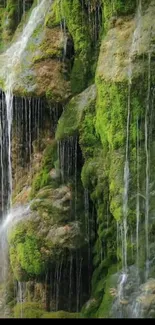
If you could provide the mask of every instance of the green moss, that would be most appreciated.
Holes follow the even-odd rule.
[[[125,132],[126,110],[128,97],[127,86],[119,83],[115,84],[108,83],[103,81],[99,78],[97,78],[98,96],[97,106],[96,123],[96,129],[100,136],[103,146],[106,146],[115,149],[119,148],[121,146],[123,147],[125,143],[125,138],[126,134]]]
[[[85,111],[87,111],[91,110],[91,107],[95,105],[96,95],[96,89],[94,85],[88,88],[80,94],[71,99],[71,100],[66,107],[58,122],[58,124],[56,132],[56,139],[59,140],[75,135],[79,130],[80,126],[81,128],[81,122],[84,130],[84,125],[82,121],[84,114],[85,116]],[[84,141],[85,140],[81,139],[81,144],[83,140]],[[86,138],[86,133],[85,136]]]
[[[91,39],[88,22],[87,16],[79,0],[64,0],[63,2],[56,0],[53,8],[53,12],[51,20],[47,22],[48,26],[55,25],[57,25],[59,21],[63,21],[65,19],[68,30],[71,35],[73,39],[74,44],[75,56],[74,64],[71,73],[71,87],[73,93],[80,93],[83,89],[87,87],[89,78],[90,68],[89,67],[92,55],[91,50]]]
[[[17,0],[8,0],[6,8],[4,12],[2,24],[2,37],[3,41],[5,44],[10,41],[16,28],[18,23],[17,18],[18,2]]]
[[[49,28],[53,28],[59,26],[60,26],[61,20],[61,2],[59,0],[55,0],[57,1],[54,1],[46,17],[45,22],[45,26],[47,26]]]
[[[21,314],[22,316],[22,318],[41,318],[60,319],[68,319],[70,318],[75,319],[80,317],[81,316],[77,313],[72,313],[60,310],[61,311],[53,312],[45,312],[45,311],[39,303],[29,302],[25,302],[27,303],[18,304],[15,306],[13,310],[14,318],[21,318]]]
[[[113,0],[115,1],[107,0],[103,0],[103,15],[104,27],[106,31],[109,26],[109,21],[112,16],[118,17],[119,16],[124,15],[128,15],[134,13],[137,7],[137,1],[135,0],[127,0],[124,5],[124,0]]]
[[[92,183],[96,182],[96,168],[97,165],[96,162],[95,158],[94,161],[92,159],[90,159],[86,161],[82,169],[81,176],[82,181],[84,188],[89,188],[87,189],[91,188],[92,184]],[[91,174],[91,179],[90,177]]]
[[[83,307],[81,311],[81,314],[82,318],[97,318],[96,316],[96,312],[99,306],[99,300],[92,298],[83,306]]]
[[[41,307],[41,305],[39,303],[29,302],[24,303],[16,305],[13,310],[14,318],[21,318],[21,314],[22,316],[22,318],[41,318],[42,316],[45,312]]]
[[[76,319],[74,318],[78,318],[81,316],[77,313],[72,313],[64,311],[59,311],[55,312],[47,312],[43,314],[41,318],[59,318],[57,319],[61,318],[66,319],[64,318],[68,319],[71,318]]]
[[[43,187],[43,190],[37,194],[36,199],[31,205],[31,209],[34,211],[38,211],[39,214],[46,223],[48,226],[48,220],[49,222],[49,226],[53,225],[54,223],[67,222],[69,218],[68,213],[58,208],[53,206],[53,202],[54,198],[53,199],[52,195],[53,194],[50,188],[49,190]],[[46,194],[48,196],[45,198]]]
[[[55,184],[51,177],[49,173],[51,169],[55,167],[55,163],[57,159],[57,147],[56,142],[52,142],[51,144],[47,145],[46,149],[44,151],[42,161],[42,165],[40,170],[35,176],[32,182],[32,186],[30,196],[30,198],[33,198],[40,189],[48,185],[53,184],[53,185]]]
[[[34,229],[28,229],[29,225],[30,224],[22,222],[18,224],[17,224],[14,229],[10,232],[9,236],[10,254],[10,261],[13,272],[17,280],[19,280],[27,275],[31,276],[38,275],[42,274],[44,272],[45,268],[45,262],[43,257],[40,252],[41,244],[39,238],[35,237],[35,234],[33,233]]]
[[[24,243],[19,243],[17,246],[17,253],[22,269],[24,269],[27,273],[31,275],[31,274],[40,275],[44,269],[44,266],[41,260],[41,256],[40,251],[38,245],[38,240],[33,236],[26,235],[25,238]]]
[[[116,265],[112,265],[109,269],[108,274],[106,278],[105,295],[104,293],[103,299],[97,312],[97,317],[100,318],[109,318],[112,305],[114,298],[110,293],[110,289],[115,287],[116,285],[115,278],[113,279],[112,275],[117,272],[117,267]]]

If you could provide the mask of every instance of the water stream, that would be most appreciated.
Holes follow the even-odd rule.
[[[147,99],[145,115],[145,145],[146,163],[146,182],[145,197],[146,195],[145,204],[145,229],[146,247],[146,272],[145,276],[146,280],[148,279],[149,271],[149,235],[148,231],[149,221],[149,157],[148,138],[148,116],[150,105],[150,78],[151,60],[151,53],[149,53],[148,56],[148,88]]]
[[[128,256],[127,252],[128,248],[127,246],[129,234],[128,233],[128,210],[129,190],[130,170],[129,163],[130,159],[129,155],[130,143],[130,127],[131,105],[131,98],[132,80],[132,76],[133,66],[132,62],[135,52],[138,52],[141,29],[141,0],[140,0],[138,4],[137,14],[136,19],[136,27],[133,34],[131,46],[129,56],[129,61],[127,75],[128,73],[128,91],[127,112],[126,135],[125,159],[124,170],[124,181],[123,204],[123,218],[122,225],[117,224],[117,246],[119,243],[119,227],[121,231],[122,253],[122,270],[119,277],[118,282],[118,298],[116,304],[120,305],[119,319],[124,316],[123,311],[123,305],[126,301],[125,296],[125,289],[128,279]],[[137,201],[137,211],[136,215],[137,219],[137,233],[139,230],[139,216],[138,207],[139,201]],[[138,240],[138,232],[137,234],[137,242]],[[140,245],[137,243],[137,247]]]
[[[30,17],[27,23],[17,41],[10,46],[6,52],[0,55],[0,66],[1,64],[0,73],[1,79],[4,79],[4,84],[5,98],[2,98],[1,105],[1,120],[0,124],[1,138],[0,146],[1,160],[0,158],[1,166],[1,190],[2,212],[2,217],[3,223],[0,228],[0,235],[1,233],[0,242],[1,250],[2,252],[0,264],[1,268],[1,282],[5,282],[7,273],[7,228],[11,223],[18,215],[18,211],[15,211],[15,215],[11,208],[12,188],[12,177],[11,154],[11,136],[12,126],[13,104],[13,88],[16,81],[16,73],[17,65],[19,65],[24,51],[31,36],[34,31],[37,27],[43,20],[48,9],[52,1],[48,0],[43,0],[38,2],[37,6],[32,10]],[[24,216],[24,210],[22,206],[22,212],[20,209],[20,216]],[[30,124],[30,120],[31,116],[29,116],[29,126]]]

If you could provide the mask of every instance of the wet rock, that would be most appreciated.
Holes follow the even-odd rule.
[[[103,40],[101,46],[99,59],[98,63],[97,74],[102,80],[118,82],[128,81],[129,58],[129,54],[133,49],[132,58],[132,64],[133,68],[132,71],[133,73],[132,78],[136,78],[143,74],[148,69],[147,65],[148,59],[148,52],[151,51],[153,57],[155,54],[155,48],[154,44],[155,38],[155,27],[154,22],[155,8],[155,4],[152,0],[147,10],[143,13],[140,19],[137,28],[136,25],[136,19],[131,17],[127,19],[125,18],[112,19],[112,26],[113,28],[109,30],[106,36]],[[133,35],[136,27],[135,40],[133,45]],[[142,60],[142,55],[145,60]]]
[[[155,294],[155,279],[151,278],[152,279],[148,279],[148,281],[140,286],[140,289],[143,293],[148,294]]]
[[[52,246],[60,246],[63,248],[67,247],[73,249],[78,247],[76,246],[82,246],[84,242],[84,239],[82,239],[80,226],[78,222],[73,222],[75,223],[70,223],[66,225],[62,226],[56,226],[56,225],[51,228],[46,238],[46,240],[50,240]],[[81,237],[81,241],[80,239]]]
[[[125,305],[126,305],[130,302],[128,300],[122,299],[124,300],[120,300],[120,304]]]
[[[60,177],[60,173],[59,170],[57,170],[53,168],[50,172],[51,173],[49,173],[52,179],[58,179]]]

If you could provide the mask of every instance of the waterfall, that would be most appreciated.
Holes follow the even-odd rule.
[[[75,205],[75,220],[77,220],[77,148],[78,140],[76,136],[75,138],[75,154],[74,158],[75,172],[75,203],[74,201]]]
[[[71,304],[72,290],[72,279],[73,265],[73,260],[72,251],[70,254],[70,260],[69,275],[69,297],[68,310],[71,311]]]
[[[7,119],[8,137],[8,194],[7,211],[11,210],[10,209],[11,204],[12,190],[12,175],[11,158],[11,133],[12,117],[13,99],[13,95],[12,93],[11,86],[9,86],[5,93],[6,108],[7,114]]]
[[[114,314],[119,312],[119,318],[123,318],[125,314],[124,308],[124,304],[127,302],[126,297],[126,286],[128,283],[130,276],[130,271],[128,267],[128,258],[127,249],[128,251],[127,243],[129,235],[128,234],[128,212],[129,190],[130,168],[129,164],[130,158],[129,154],[130,146],[130,128],[131,106],[131,95],[132,79],[132,75],[133,67],[132,62],[134,54],[139,51],[139,42],[141,30],[141,19],[142,15],[141,8],[141,0],[139,0],[136,18],[136,27],[133,34],[131,46],[128,60],[129,60],[127,73],[128,79],[128,91],[127,110],[126,133],[125,157],[124,170],[124,175],[123,182],[124,180],[123,203],[123,219],[121,224],[117,223],[117,251],[119,244],[119,232],[120,230],[122,248],[121,246],[122,254],[122,270],[119,274],[118,281],[118,286],[117,291],[118,293],[117,298],[113,306],[112,311]],[[139,239],[138,235],[139,229],[139,198],[137,198],[137,203],[136,216],[137,220],[136,224],[137,242],[137,248],[139,245]],[[139,186],[139,180],[137,175],[137,186]],[[138,254],[138,247],[137,249],[137,256]],[[133,234],[131,234],[131,235],[133,239]],[[138,262],[138,256],[137,259]]]
[[[146,247],[146,275],[145,273],[146,280],[147,280],[149,273],[149,240],[148,236],[149,236],[148,232],[149,218],[149,160],[148,141],[148,115],[149,111],[150,93],[150,82],[151,70],[150,72],[151,64],[151,53],[149,53],[148,56],[148,88],[147,99],[145,115],[145,145],[146,163],[146,185],[145,194],[146,198],[145,203],[145,229]]]
[[[0,73],[5,82],[5,98],[7,117],[7,123],[6,123],[8,143],[8,193],[7,212],[11,206],[12,186],[12,179],[11,156],[11,128],[12,122],[13,100],[13,87],[16,81],[16,67],[20,62],[23,53],[32,34],[37,27],[42,21],[50,5],[51,1],[43,0],[37,3],[39,4],[33,9],[28,22],[24,29],[22,33],[15,43],[13,43],[7,51],[3,54],[0,57],[1,68]]]
[[[89,283],[91,283],[90,265],[91,261],[91,237],[90,220],[91,216],[90,215],[89,198],[89,192],[87,188],[85,188],[84,191],[84,197],[85,213],[85,226],[87,239],[88,245],[88,271]],[[90,291],[90,286],[89,289]]]
[[[140,180],[139,177],[140,177],[139,173],[140,163],[139,158],[140,160],[139,153],[139,131],[138,118],[137,121],[137,167],[136,165],[137,171],[137,188],[136,205],[136,257],[137,271],[138,273],[139,265],[139,230],[140,212],[140,199],[139,195],[140,191],[140,183],[139,185]],[[139,279],[139,275],[137,273],[137,275]]]
[[[7,295],[5,283],[7,279],[8,261],[7,256],[8,258],[8,252],[7,247],[8,249],[7,241],[7,237],[8,233],[16,223],[20,221],[28,216],[30,212],[30,205],[26,205],[24,206],[22,205],[17,208],[11,209],[10,208],[10,213],[8,213],[4,220],[1,221],[0,228],[0,249],[1,253],[0,260],[0,268],[1,272],[0,273],[0,284],[4,284],[3,305],[3,311],[2,311],[4,316],[7,316],[8,312],[8,311],[6,307],[5,302]],[[0,311],[1,313],[1,309],[0,307]]]
[[[141,28],[141,0],[139,0],[137,15],[137,25],[135,30],[133,34],[132,42],[129,55],[128,77],[128,97],[127,114],[126,135],[126,143],[125,156],[124,177],[124,183],[123,204],[123,234],[124,232],[123,241],[124,239],[123,247],[124,245],[123,252],[123,267],[125,273],[127,270],[127,236],[128,228],[127,224],[128,208],[128,201],[129,181],[130,172],[129,169],[129,137],[131,106],[131,95],[132,75],[132,58],[136,50],[137,52],[139,48],[139,43]]]
[[[24,297],[25,287],[24,283],[23,283],[19,281],[17,285],[17,302],[20,303],[20,318],[23,318],[23,305]]]
[[[11,154],[11,129],[12,125],[13,103],[13,88],[16,82],[16,72],[17,64],[19,64],[23,53],[32,34],[37,27],[43,20],[46,13],[52,1],[46,0],[38,1],[37,5],[32,11],[29,20],[27,24],[24,28],[20,36],[15,43],[12,44],[8,50],[4,53],[0,55],[0,65],[1,63],[0,74],[1,78],[4,80],[5,102],[1,104],[1,120],[0,124],[1,138],[0,144],[1,148],[1,185],[2,213],[3,213],[2,217],[4,221],[0,228],[1,237],[0,238],[0,245],[2,252],[0,264],[1,264],[1,280],[5,283],[7,275],[7,233],[6,228],[10,224],[10,220],[13,220],[14,214],[13,216],[11,208],[12,186],[12,177]],[[21,216],[24,213],[22,208]],[[5,198],[5,208],[4,205],[4,196]],[[3,174],[5,169],[5,175]]]
[[[56,311],[58,311],[59,307],[59,297],[60,285],[62,273],[63,257],[63,255],[60,260],[60,261],[57,262],[56,267],[55,277],[56,293]]]
[[[124,246],[123,255],[123,266],[124,272],[127,272],[127,224],[128,206],[128,196],[129,178],[129,159],[128,155],[129,147],[129,133],[130,115],[130,99],[131,85],[129,82],[128,104],[128,108],[127,123],[127,127],[126,146],[126,153],[124,171],[124,184],[123,203],[123,223],[124,239],[123,248]]]

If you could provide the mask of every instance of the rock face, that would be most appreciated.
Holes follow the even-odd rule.
[[[155,312],[155,280],[150,278],[147,282],[140,286],[140,293],[136,300],[138,307],[140,311],[140,315],[143,319],[143,317],[150,318],[154,318]]]
[[[111,27],[103,41],[102,41],[98,63],[97,72],[97,76],[103,80],[111,82],[123,82],[128,80],[129,74],[129,69],[133,68],[132,69],[132,78],[136,80],[139,76],[144,74],[147,69],[148,59],[148,54],[150,51],[153,56],[154,54],[154,31],[153,18],[155,14],[155,6],[154,1],[150,1],[149,7],[144,11],[140,13],[136,18],[131,16],[115,19],[115,24]],[[142,60],[143,55],[146,58],[143,62]],[[129,61],[132,60],[132,63]]]
[[[26,95],[27,96],[34,94],[37,96],[45,96],[53,102],[65,102],[70,95],[71,95],[70,82],[66,74],[69,74],[70,66],[70,62],[66,60],[63,60],[64,54],[64,45],[66,41],[64,37],[63,33],[59,26],[51,29],[45,26],[43,30],[40,26],[33,34],[28,43],[21,62],[19,67],[17,66],[15,67],[16,71],[16,83],[14,87],[14,93],[20,96]],[[70,37],[69,34],[65,36],[69,41]],[[66,51],[68,50],[66,47]]]
[[[62,140],[68,137],[72,136],[77,133],[80,127],[85,113],[89,108],[95,104],[96,98],[96,86],[92,85],[80,94],[72,98],[71,100],[66,107],[65,111],[64,111],[59,120],[56,133],[56,139],[58,140]]]
[[[8,296],[7,304],[11,306],[12,315],[20,316],[20,305],[14,301],[14,293],[13,282],[17,283],[17,296],[20,303],[22,291],[22,306],[26,317],[76,317],[81,309],[82,316],[87,318],[128,317],[146,317],[151,318],[155,317],[154,253],[155,215],[155,184],[154,179],[155,171],[154,74],[155,0],[138,1],[132,0],[101,0],[53,0],[43,22],[38,27],[30,38],[18,66],[14,67],[16,81],[13,88],[14,98],[14,109],[12,140],[13,198],[14,206],[30,203],[31,210],[24,218],[20,215],[20,222],[14,224],[8,236],[10,265],[8,283]],[[5,57],[5,49],[20,36],[23,27],[36,3],[35,1],[24,1],[25,11],[16,0],[0,1],[0,60]],[[121,272],[125,254],[127,258],[127,275]],[[127,233],[123,222],[125,206],[127,214]],[[129,180],[125,176],[125,159],[129,170]],[[148,277],[145,283],[146,265],[149,265]],[[3,90],[4,82],[3,75],[0,79],[0,85]],[[18,11],[18,21],[14,18]],[[125,180],[128,187],[125,192]],[[0,101],[4,100],[2,93]],[[122,200],[127,197],[127,203]],[[149,243],[147,252],[147,238]]]

